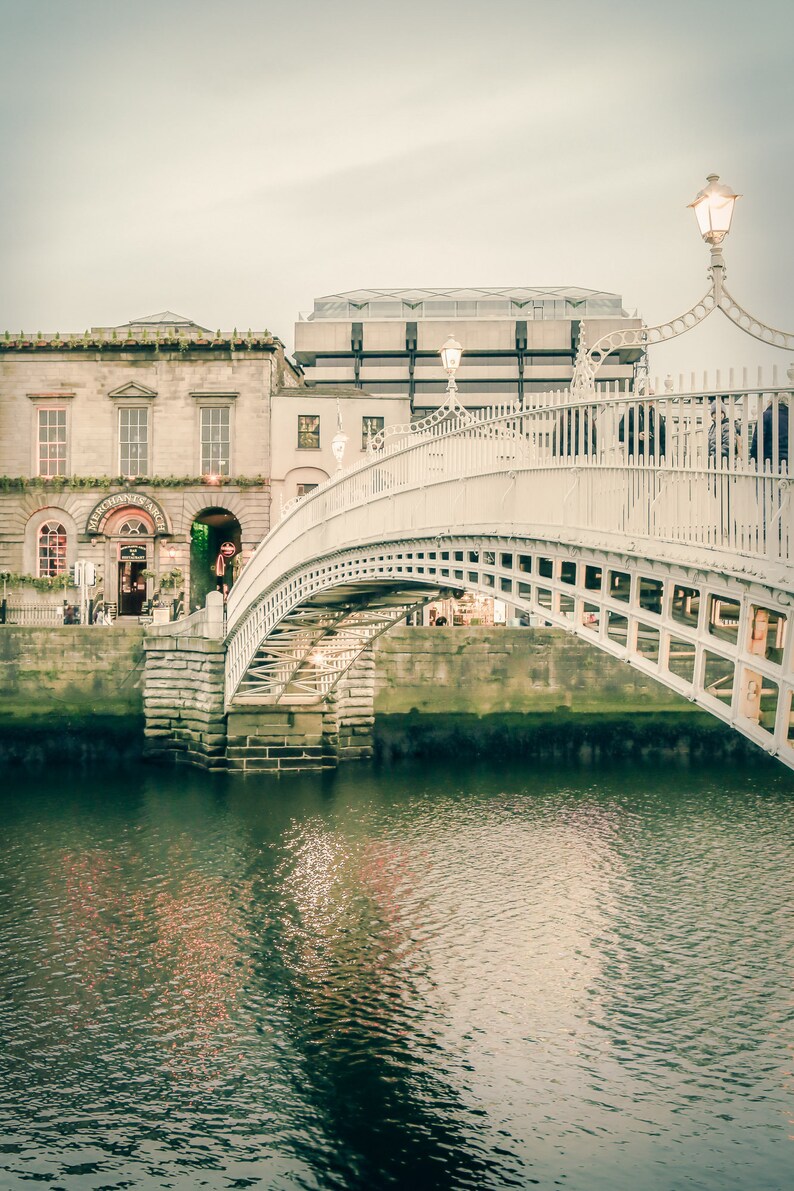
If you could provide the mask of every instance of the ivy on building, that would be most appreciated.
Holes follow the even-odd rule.
[[[54,491],[121,488],[126,490],[132,486],[160,488],[200,487],[204,488],[233,487],[244,489],[268,487],[269,482],[265,476],[220,476],[213,477],[211,481],[206,477],[172,476],[127,477],[122,476],[20,477],[0,476],[0,492],[19,492],[43,490]]]

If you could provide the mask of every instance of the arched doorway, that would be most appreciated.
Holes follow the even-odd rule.
[[[197,514],[191,526],[190,582],[190,608],[203,607],[208,593],[215,590],[230,590],[238,571],[241,546],[241,526],[236,517],[226,509],[219,507],[210,507]],[[235,548],[233,553],[229,544]]]
[[[105,527],[110,549],[109,567],[106,571],[106,586],[105,597],[108,602],[117,604],[117,616],[139,616],[150,593],[150,579],[153,572],[153,556],[154,528],[149,516],[133,506],[116,511],[109,517]]]

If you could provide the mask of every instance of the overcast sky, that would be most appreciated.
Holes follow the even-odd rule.
[[[291,347],[295,319],[319,295],[363,287],[573,285],[618,292],[649,324],[676,316],[705,293],[708,256],[687,206],[712,170],[743,194],[726,247],[729,289],[756,317],[793,332],[792,261],[794,170],[793,0],[611,0],[392,0],[212,0],[0,0],[3,174],[0,193],[0,329],[81,331],[170,308],[210,327],[270,328]],[[716,313],[704,327],[652,355],[652,373],[794,361],[749,339]]]

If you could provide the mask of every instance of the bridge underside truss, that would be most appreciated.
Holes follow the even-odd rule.
[[[355,583],[341,585],[318,595],[288,612],[258,648],[238,688],[236,702],[276,703],[286,696],[292,702],[315,702],[327,696],[356,659],[377,637],[421,607],[437,593],[404,585]]]
[[[329,692],[362,651],[380,634],[431,599],[455,589],[498,597],[534,622],[565,628],[696,703],[794,769],[794,594],[750,579],[668,561],[513,535],[480,534],[419,538],[336,552],[285,578],[261,598],[239,630],[230,634],[227,656],[227,701],[270,702],[285,697],[318,701]]]

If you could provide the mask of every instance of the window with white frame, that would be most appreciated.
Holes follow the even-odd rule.
[[[124,476],[146,476],[148,472],[148,408],[120,408],[119,413],[119,446],[120,474]]]
[[[206,406],[201,409],[201,475],[230,475],[230,407],[220,407]]]
[[[39,408],[38,413],[38,475],[46,477],[62,476],[66,474],[67,414],[65,409]]]
[[[38,535],[38,577],[54,577],[66,572],[67,566],[67,536],[65,527],[57,521],[47,521],[40,527]]]

